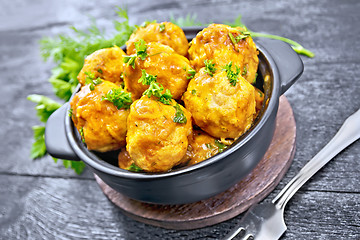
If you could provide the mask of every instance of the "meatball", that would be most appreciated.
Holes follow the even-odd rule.
[[[207,73],[205,68],[202,68],[189,83],[187,90],[184,94],[183,98],[186,109],[190,111],[194,121],[200,128],[214,137],[219,138],[237,138],[251,127],[256,111],[255,108],[255,92],[254,87],[239,75],[235,85],[231,84],[226,71],[218,70],[212,77]]]
[[[148,172],[162,172],[170,170],[173,167],[180,164],[186,152],[188,144],[188,135],[192,132],[191,115],[184,107],[179,105],[173,100],[171,100],[171,105],[166,105],[152,98],[144,96],[133,103],[130,108],[130,113],[127,122],[128,130],[126,139],[127,143],[126,148],[130,156],[137,166]],[[180,108],[187,121],[183,123],[173,122],[178,110],[175,108]]]
[[[216,65],[220,68],[231,61],[241,68],[243,77],[249,82],[251,83],[255,82],[258,65],[258,52],[255,44],[252,39],[244,29],[240,27],[234,28],[221,24],[211,24],[196,35],[190,44],[189,53],[189,59],[192,66],[197,71],[204,66],[204,60],[213,60]]]
[[[142,75],[142,70],[145,70],[147,74],[156,75],[158,83],[162,84],[165,89],[169,89],[172,94],[174,99],[180,99],[182,95],[186,90],[189,79],[188,80],[189,74],[188,72],[191,68],[188,59],[174,52],[174,50],[168,46],[158,43],[153,42],[146,44],[146,56],[143,61],[141,57],[136,57],[134,65],[126,64],[124,70],[124,77],[125,89],[129,92],[131,92],[134,100],[140,98],[142,94],[148,87],[148,86],[138,82]]]
[[[72,119],[75,125],[87,146],[88,150],[95,150],[101,152],[116,150],[126,145],[127,118],[129,114],[129,109],[122,108],[118,109],[113,103],[102,99],[110,90],[114,92],[114,89],[122,89],[115,84],[107,81],[104,81],[94,87],[92,91],[90,84],[83,86],[70,102]]]
[[[189,143],[186,155],[186,161],[188,165],[192,165],[203,161],[217,154],[218,153],[223,151],[226,146],[219,141],[215,138],[209,135],[205,132],[201,130],[194,130],[192,134],[188,136],[189,142]]]
[[[123,82],[121,75],[123,72],[123,57],[126,53],[120,48],[116,46],[115,47],[102,49],[98,50],[87,56],[84,62],[84,65],[77,77],[79,81],[82,85],[85,85],[87,75],[92,74],[94,79],[99,77],[107,81],[112,82],[120,86]]]
[[[182,29],[178,26],[170,22],[164,22],[162,23],[150,23],[143,27],[138,28],[130,37],[126,43],[127,49],[127,54],[131,54],[135,53],[135,47],[134,43],[141,39],[148,43],[151,42],[158,42],[163,44],[169,46],[174,49],[175,52],[186,57],[188,49],[188,41]]]

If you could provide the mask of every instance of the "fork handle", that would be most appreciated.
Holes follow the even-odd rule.
[[[308,162],[300,171],[284,188],[272,201],[278,209],[284,209],[286,204],[302,185],[304,184],[316,173],[340,152],[348,146],[355,141],[360,138],[360,108],[359,110],[347,118],[339,130],[336,134],[325,147]]]

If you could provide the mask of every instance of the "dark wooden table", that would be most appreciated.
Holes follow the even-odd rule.
[[[51,1],[45,0],[33,1],[19,0],[11,1],[1,0],[0,5],[0,73],[1,85],[0,90],[1,102],[0,135],[2,139],[0,150],[0,239],[220,239],[239,221],[241,216],[213,226],[191,231],[167,230],[137,222],[123,215],[102,193],[89,169],[79,176],[48,157],[31,161],[29,154],[33,139],[31,126],[39,124],[33,108],[34,104],[25,99],[28,94],[37,93],[56,99],[48,82],[52,63],[44,63],[40,57],[38,41],[43,37],[69,32],[69,24],[84,29],[89,26],[89,15],[97,19],[101,27],[110,28],[115,17],[114,5],[128,5],[131,24],[140,24],[143,20],[155,19],[159,21],[168,20],[172,14],[175,18],[190,13],[195,14],[200,22],[216,22],[231,21],[241,13],[244,23],[251,29],[286,36],[299,42],[316,53],[316,57],[312,59],[302,57],[305,67],[302,77],[286,94],[293,108],[297,125],[296,154],[292,165],[282,181],[268,199],[272,198],[300,169],[310,159],[331,139],[346,118],[360,107],[360,26],[360,1],[345,1],[308,0],[300,1],[217,1],[193,0],[171,1],[167,0],[155,1]],[[285,212],[285,219],[289,229],[281,239],[360,239],[360,140],[347,148],[310,180],[290,201]]]

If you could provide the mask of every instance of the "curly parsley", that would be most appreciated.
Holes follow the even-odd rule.
[[[238,78],[241,71],[240,67],[236,66],[235,67],[235,71],[232,70],[232,62],[231,60],[228,64],[223,67],[223,70],[225,70],[227,75],[227,77],[229,81],[232,86],[236,86],[236,84],[239,80]]]
[[[136,53],[128,56],[124,56],[123,58],[123,62],[131,66],[132,66],[133,69],[135,69],[135,61],[136,57],[138,57],[142,60],[145,60],[148,55],[147,52],[147,47],[146,43],[143,39],[141,39],[134,43],[136,44],[135,45]]]
[[[111,102],[119,109],[123,108],[126,109],[130,108],[131,102],[132,104],[131,93],[126,92],[121,88],[114,88],[110,90],[109,90],[105,96],[102,96],[101,100],[105,100]]]
[[[176,123],[180,123],[184,124],[187,123],[187,120],[183,111],[178,103],[175,103],[177,104],[173,106],[175,109],[176,110],[174,119],[172,120]]]
[[[159,32],[163,32],[165,29],[165,24],[163,23],[159,25]]]
[[[219,141],[220,140],[215,140],[215,144],[218,148],[218,152],[221,153],[227,148],[227,146]]]
[[[217,69],[215,67],[215,63],[213,63],[213,60],[210,60],[206,59],[205,61],[204,59],[205,69],[205,73],[209,74],[212,78],[213,76],[213,75]]]
[[[85,84],[89,84],[89,87],[92,92],[95,88],[95,85],[97,85],[101,83],[102,83],[102,79],[98,77],[99,78],[93,79],[95,78],[94,73],[89,72],[85,72],[86,77],[85,80]]]
[[[187,74],[188,72],[189,76],[187,76],[187,79],[191,79],[194,78],[194,77],[196,73],[197,72],[193,69],[191,68],[187,70]]]
[[[164,93],[164,87],[160,84],[156,82],[156,80],[157,76],[146,73],[146,71],[142,69],[142,75],[138,82],[143,84],[144,85],[149,85],[148,89],[144,91],[143,95],[145,95],[149,97],[154,96],[158,98],[160,102],[161,102],[167,105],[170,105],[170,101],[172,97],[172,95],[169,89],[166,89]]]

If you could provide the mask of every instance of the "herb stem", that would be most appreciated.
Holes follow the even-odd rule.
[[[279,40],[283,41],[291,45],[291,46],[294,50],[296,52],[299,54],[305,55],[306,56],[312,58],[316,55],[315,54],[298,43],[290,39],[276,35],[268,34],[264,33],[254,32],[251,31],[251,37],[261,37]]]

